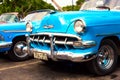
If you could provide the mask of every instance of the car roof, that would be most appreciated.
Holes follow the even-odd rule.
[[[12,14],[18,16],[19,13],[17,12],[11,12],[7,13],[4,13],[0,15],[7,14]]]

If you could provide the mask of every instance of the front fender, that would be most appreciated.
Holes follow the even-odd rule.
[[[30,33],[25,31],[23,32],[0,32],[1,36],[2,35],[4,39],[4,41],[8,42],[12,42],[12,40],[16,37],[20,36],[24,36],[26,34],[30,34]]]

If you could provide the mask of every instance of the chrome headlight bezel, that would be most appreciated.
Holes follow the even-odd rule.
[[[83,20],[76,20],[74,23],[74,31],[78,33],[84,33],[85,32],[85,28],[86,26]]]
[[[26,31],[28,32],[32,32],[32,23],[31,22],[27,22],[26,25]]]

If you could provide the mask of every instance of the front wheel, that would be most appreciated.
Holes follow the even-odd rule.
[[[102,42],[100,48],[99,48],[97,57],[93,60],[88,63],[89,65],[89,67],[88,67],[90,71],[91,71],[98,75],[105,75],[111,73],[113,70],[114,72],[114,70],[116,67],[118,55],[117,54],[117,50],[118,52],[116,44],[111,40],[107,39],[103,41]]]
[[[8,56],[9,56],[11,60],[17,61],[21,61],[25,60],[29,58],[29,53],[23,51],[23,50],[27,45],[27,44],[26,40],[22,39],[24,40],[20,39],[15,41],[14,40],[13,45],[11,49],[8,54]]]

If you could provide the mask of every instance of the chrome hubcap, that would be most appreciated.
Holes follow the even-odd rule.
[[[22,41],[19,42],[17,42],[14,46],[14,52],[16,56],[20,57],[24,57],[29,54],[26,52],[25,54],[24,49],[25,46],[26,48],[26,42]]]
[[[100,68],[105,69],[109,69],[112,65],[114,61],[114,52],[113,48],[108,45],[106,45],[102,46],[99,50],[99,53],[97,58],[97,62],[98,62]]]

